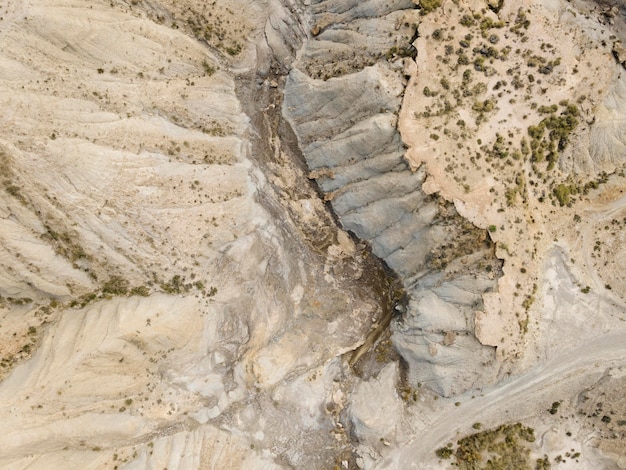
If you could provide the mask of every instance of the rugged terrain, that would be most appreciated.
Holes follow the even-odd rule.
[[[623,395],[626,349],[626,194],[626,82],[622,5],[551,0],[499,1],[287,1],[10,0],[0,6],[0,184],[0,418],[0,465],[4,468],[441,468],[490,460],[504,469],[510,461],[522,468],[626,468],[626,402]]]

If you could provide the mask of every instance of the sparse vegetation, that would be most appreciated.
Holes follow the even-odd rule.
[[[555,107],[539,107],[540,111],[550,112],[550,115],[542,120],[539,124],[528,128],[528,135],[532,138],[530,143],[532,160],[537,163],[548,161],[548,170],[552,169],[558,160],[559,152],[564,150],[567,146],[571,132],[577,127],[579,112],[578,107],[565,101],[559,104],[564,108],[558,116],[551,110]]]
[[[61,255],[70,261],[75,262],[79,260],[88,260],[89,256],[78,241],[78,233],[62,232],[58,232],[52,229],[49,225],[45,226],[46,231],[41,235],[42,239],[50,242],[57,254]]]
[[[22,194],[19,187],[17,185],[13,184],[12,185],[10,181],[6,181],[5,180],[4,185],[6,192],[12,196],[16,199],[23,205],[27,206],[27,201],[26,199]]]
[[[171,26],[173,28],[183,27],[187,29],[198,39],[206,42],[213,47],[224,52],[230,56],[236,56],[240,54],[243,49],[241,42],[246,36],[248,29],[242,22],[237,20],[237,15],[233,10],[228,7],[213,4],[212,8],[208,11],[191,8],[181,8],[175,15],[174,21]]]

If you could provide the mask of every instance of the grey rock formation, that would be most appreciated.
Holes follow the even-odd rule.
[[[392,323],[394,344],[409,365],[411,382],[425,383],[440,394],[453,395],[494,379],[498,370],[493,347],[482,346],[473,335],[473,311],[481,306],[481,294],[495,287],[495,276],[499,265],[489,248],[485,234],[463,222],[452,207],[420,190],[426,176],[423,170],[412,172],[404,161],[404,146],[395,125],[404,87],[399,55],[409,53],[414,4],[410,2],[391,2],[387,5],[346,1],[321,1],[310,7],[311,22],[316,26],[302,48],[285,85],[284,115],[290,120],[311,172],[345,229],[371,244],[373,253],[382,258],[399,276],[408,295],[408,310]],[[364,48],[346,39],[362,32],[363,27],[390,33],[374,36]],[[347,64],[344,58],[348,56],[358,58]],[[323,60],[318,59],[321,49],[327,53]],[[490,275],[485,269],[486,265],[493,269]],[[329,67],[322,72],[322,63]]]
[[[312,77],[324,79],[347,74],[361,70],[366,66],[375,64],[382,58],[411,52],[410,39],[414,33],[415,13],[413,0],[392,0],[388,2],[349,0],[318,0],[312,2],[305,15],[310,25],[310,33],[315,39],[311,41],[306,41],[299,53],[299,66]]]

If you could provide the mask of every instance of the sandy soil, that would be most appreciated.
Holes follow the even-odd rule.
[[[569,431],[581,452],[583,468],[612,468],[595,447],[620,447],[608,439],[587,440],[596,434],[584,419],[556,420],[544,411],[560,396],[565,397],[563,416],[577,416],[577,394],[599,380],[609,370],[621,371],[626,315],[623,242],[626,207],[623,149],[617,144],[611,163],[588,150],[599,143],[592,136],[608,120],[625,124],[622,108],[611,104],[626,75],[610,54],[616,38],[599,11],[583,14],[564,2],[527,1],[515,3],[507,2],[497,15],[480,2],[443,2],[441,14],[424,16],[419,28],[417,67],[406,67],[411,74],[400,117],[400,130],[409,148],[406,159],[416,168],[424,164],[429,176],[426,188],[454,202],[460,213],[488,231],[504,264],[498,290],[485,296],[485,311],[476,314],[477,336],[483,343],[498,346],[498,358],[523,374],[509,383],[462,398],[448,412],[430,411],[428,419],[416,417],[439,406],[420,404],[415,409],[418,439],[401,449],[392,451],[380,468],[395,468],[412,461],[414,468],[441,468],[446,464],[433,458],[434,448],[471,431],[472,423],[489,421],[490,426],[519,419],[536,427],[540,433]],[[525,150],[522,139],[533,145],[529,130],[550,115],[563,116],[566,104],[576,103],[578,124],[569,135],[567,144],[554,166]],[[532,459],[566,452],[573,441],[567,437],[555,438],[555,443],[532,448]],[[559,185],[590,188],[562,201],[556,197]],[[623,452],[612,456],[623,466]],[[573,459],[562,468],[579,468]]]
[[[497,16],[477,2],[462,2],[459,6],[447,1],[442,8],[445,14],[425,16],[420,26],[417,66],[408,86],[400,120],[402,134],[409,147],[407,158],[415,168],[424,164],[430,177],[426,187],[454,202],[459,211],[479,226],[489,229],[492,239],[497,242],[499,256],[505,260],[504,273],[497,293],[486,296],[486,311],[479,313],[477,323],[478,337],[486,344],[497,346],[500,359],[520,357],[537,342],[543,307],[538,294],[544,282],[543,262],[555,245],[561,246],[576,259],[576,252],[589,253],[593,246],[577,241],[576,232],[587,233],[589,220],[585,215],[591,208],[611,204],[613,230],[602,241],[607,264],[594,258],[595,265],[579,275],[579,283],[586,283],[587,276],[595,277],[594,287],[605,293],[605,285],[621,282],[619,273],[624,269],[619,252],[621,197],[624,187],[623,160],[607,169],[612,175],[610,181],[562,206],[555,196],[555,188],[565,184],[580,187],[602,179],[603,162],[580,162],[578,155],[587,155],[584,145],[614,88],[621,83],[623,74],[611,55],[612,32],[592,17],[583,18],[566,5],[555,2],[525,2],[521,4],[506,4]],[[527,128],[538,125],[554,109],[562,113],[564,102],[576,103],[578,124],[569,137],[562,160],[579,162],[572,167],[538,161],[525,150],[521,140],[533,144]],[[601,269],[606,281],[599,283],[594,269]],[[620,296],[621,288],[605,295]]]

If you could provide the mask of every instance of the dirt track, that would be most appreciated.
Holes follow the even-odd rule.
[[[488,426],[502,422],[502,416],[507,416],[509,421],[523,420],[531,418],[539,403],[545,403],[547,409],[550,403],[562,397],[564,393],[580,390],[581,385],[594,383],[608,368],[626,365],[626,331],[599,337],[592,341],[572,350],[565,351],[557,357],[533,369],[527,373],[497,387],[484,390],[482,395],[474,399],[466,398],[459,406],[439,415],[427,432],[421,433],[419,437],[393,452],[377,468],[414,468],[425,469],[442,467],[432,459],[436,449],[457,438],[459,432],[463,434],[470,433],[472,424],[479,421]]]

